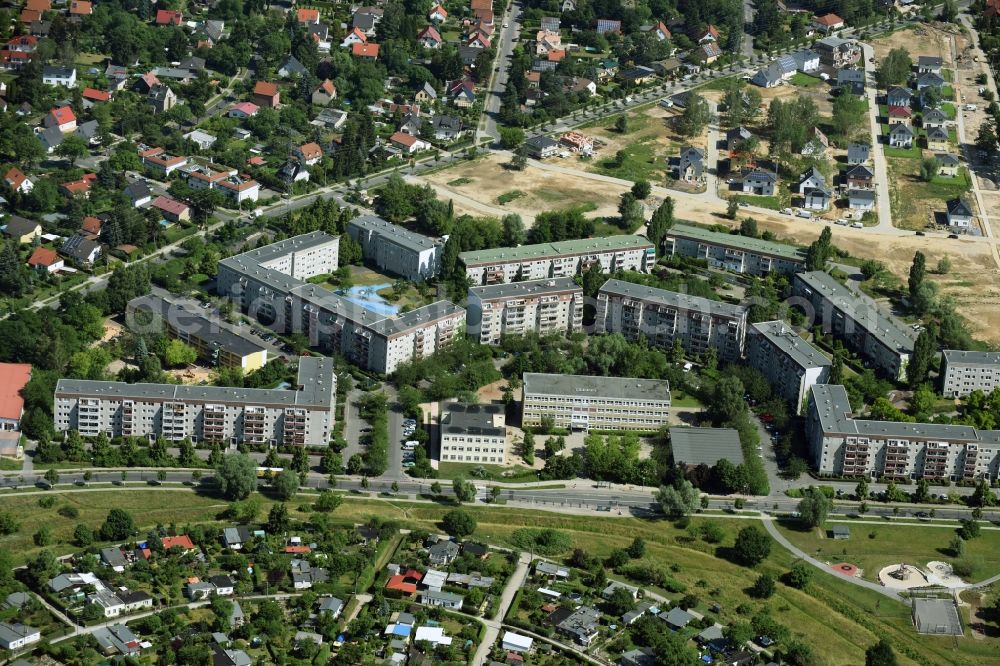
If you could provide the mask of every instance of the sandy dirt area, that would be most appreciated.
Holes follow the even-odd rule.
[[[939,56],[943,58],[945,66],[949,66],[952,62],[947,33],[928,26],[922,26],[911,29],[898,31],[870,42],[873,47],[876,62],[881,62],[893,48],[903,48],[909,51],[911,58],[915,61],[920,56]]]
[[[210,369],[200,366],[189,366],[185,368],[168,370],[164,371],[170,376],[183,384],[191,385],[195,385],[211,381],[213,373]]]
[[[464,163],[456,167],[440,171],[419,179],[431,183],[442,198],[448,197],[449,193],[472,200],[471,204],[455,199],[456,210],[467,210],[470,214],[481,216],[485,214],[475,203],[485,204],[495,210],[494,216],[508,212],[521,214],[527,227],[538,212],[582,205],[592,208],[585,217],[593,218],[617,215],[617,207],[620,194],[626,190],[624,186],[579,179],[572,176],[535,169],[530,166],[519,172],[505,169],[506,157],[491,155],[484,158]],[[525,194],[501,206],[497,202],[498,197],[514,190]],[[557,161],[577,168],[577,158],[571,157]]]

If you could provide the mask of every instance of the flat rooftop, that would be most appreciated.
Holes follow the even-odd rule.
[[[804,249],[792,245],[734,234],[713,231],[695,226],[680,224],[675,224],[666,234],[667,238],[673,237],[686,239],[724,247],[733,248],[756,254],[782,258],[791,261],[804,262],[806,253]]]
[[[148,323],[143,318],[143,313],[158,317],[172,328],[198,338],[236,355],[245,356],[262,351],[264,347],[242,336],[225,326],[217,319],[213,321],[205,316],[200,310],[153,295],[139,296],[128,303],[127,323],[131,327],[141,328]]]
[[[582,293],[582,287],[569,277],[554,278],[508,283],[500,283],[491,285],[471,287],[468,291],[484,301],[507,298],[530,297],[576,291]]]
[[[854,435],[879,439],[889,438],[976,442],[992,444],[1000,444],[1000,430],[981,430],[965,425],[895,422],[858,419],[853,418],[851,408],[846,389],[843,385],[817,384],[812,387],[812,398],[815,403],[821,428],[825,434],[842,435]]]
[[[506,436],[505,419],[505,410],[503,405],[494,403],[488,404],[454,403],[443,403],[440,424],[442,433],[457,435],[477,435],[493,437],[502,437]]]
[[[959,350],[942,350],[943,357],[946,362],[962,365],[1000,365],[1000,352],[965,351]]]
[[[601,293],[631,298],[673,308],[692,311],[724,317],[739,319],[744,317],[747,311],[746,307],[689,295],[616,279],[610,279],[599,289]]]
[[[712,467],[721,459],[727,459],[735,465],[743,464],[744,458],[738,431],[734,429],[722,428],[671,427],[669,431],[674,462],[695,466],[703,464]]]
[[[770,321],[752,324],[752,332],[761,335],[799,366],[804,369],[829,366],[832,362],[815,347],[795,333],[789,325],[781,321]]]
[[[467,267],[488,264],[508,263],[535,260],[559,256],[598,253],[645,248],[654,249],[653,244],[643,236],[631,234],[588,239],[580,239],[520,246],[516,248],[497,248],[459,253],[459,258]]]
[[[433,239],[391,223],[377,216],[371,215],[363,215],[353,219],[348,223],[348,227],[353,227],[372,232],[387,241],[416,252],[421,252],[435,247],[439,244]]]
[[[619,400],[636,400],[666,402],[670,402],[670,388],[667,380],[576,375],[567,375],[540,373],[524,373],[523,378],[524,396],[532,394],[614,399]]]
[[[797,274],[793,277],[834,304],[834,306],[848,314],[853,321],[890,348],[902,352],[912,354],[914,341],[908,332],[892,318],[884,314],[875,302],[865,295],[853,292],[824,271],[811,271]]]
[[[329,409],[334,397],[335,381],[333,359],[324,357],[300,357],[297,382],[298,390],[266,389],[140,383],[134,384],[119,382],[67,379],[58,380],[55,392],[57,398],[61,396],[87,398],[162,401],[182,401],[252,405],[275,407],[318,407]]]

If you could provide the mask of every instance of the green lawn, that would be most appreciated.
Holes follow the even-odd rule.
[[[514,190],[512,191],[506,192],[497,197],[497,204],[503,205],[525,196],[525,192],[518,190]]]
[[[878,571],[883,567],[902,562],[924,568],[931,561],[954,561],[947,546],[955,535],[954,527],[913,526],[893,525],[891,520],[879,525],[858,524],[851,526],[851,539],[842,541],[835,541],[828,537],[826,530],[839,523],[827,523],[824,529],[801,531],[795,526],[778,525],[780,529],[795,545],[818,559],[832,563],[849,562],[862,568],[864,579],[877,580]],[[965,559],[973,564],[973,581],[981,580],[1000,572],[1000,532],[983,530],[982,536],[967,542]],[[912,523],[916,519],[905,519]]]
[[[922,155],[921,150],[918,144],[919,142],[916,136],[913,145],[907,149],[886,145],[882,146],[886,157],[896,157],[914,159],[919,159]],[[887,137],[889,129],[887,125],[882,125],[882,134]]]
[[[948,117],[950,119],[955,120],[957,112],[956,106],[952,103],[946,102],[941,104],[940,108]]]
[[[790,80],[791,84],[798,87],[816,87],[826,84],[821,78],[811,76],[802,72],[796,72]]]
[[[960,167],[957,176],[953,177],[941,176],[935,176],[926,186],[929,194],[944,199],[948,199],[956,197],[968,191],[971,187],[968,171],[965,167]]]
[[[696,87],[695,90],[713,90],[724,91],[729,89],[736,77],[734,75],[717,79],[703,84]]]
[[[589,170],[606,175],[633,181],[644,180],[655,183],[661,181],[665,166],[663,156],[657,155],[653,145],[641,140],[627,144],[621,151],[623,158],[619,164],[616,155],[601,159],[591,164]]]
[[[730,198],[749,205],[776,210],[780,210],[788,205],[779,195],[769,196],[745,195],[737,195]]]
[[[21,470],[23,465],[22,461],[4,457],[0,457],[0,470],[9,471],[16,471]]]
[[[482,478],[513,483],[538,481],[537,471],[521,465],[511,466],[493,465],[474,463],[441,462],[438,469],[440,478],[445,479],[463,478],[470,479]],[[537,448],[543,447],[546,436],[536,435]],[[476,476],[475,471],[480,468],[486,472],[486,477]]]

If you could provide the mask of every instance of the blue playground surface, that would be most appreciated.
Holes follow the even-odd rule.
[[[398,313],[399,307],[389,303],[377,293],[379,290],[392,287],[392,284],[387,283],[376,285],[354,286],[347,290],[337,290],[337,293],[347,300],[351,302],[380,314],[387,316],[393,316]]]

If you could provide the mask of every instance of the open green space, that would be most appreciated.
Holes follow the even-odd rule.
[[[630,143],[624,146],[617,155],[612,155],[595,161],[588,170],[607,175],[633,181],[644,180],[655,183],[661,180],[666,166],[662,155],[657,155],[655,145],[651,142],[654,138],[650,136]]]
[[[864,579],[876,581],[881,568],[902,562],[926,569],[927,562],[934,561],[956,562],[948,547],[956,532],[954,526],[945,527],[931,523],[919,526],[895,525],[889,520],[882,524],[849,524],[852,536],[847,540],[834,540],[827,532],[835,523],[828,523],[822,528],[802,530],[792,523],[777,525],[790,541],[807,553],[829,563],[848,562],[861,567]],[[983,530],[980,537],[965,543],[965,554],[961,559],[972,565],[971,582],[982,580],[1000,572],[1000,531]]]
[[[501,205],[509,203],[525,196],[526,196],[525,192],[518,190],[512,190],[502,194],[497,197],[497,203]]]
[[[438,469],[439,477],[443,479],[450,479],[459,478],[474,479],[479,478],[506,482],[510,483],[539,481],[536,470],[520,465],[510,466],[469,463],[441,462]],[[539,447],[544,441],[545,437],[540,435],[535,437]]]
[[[0,457],[0,470],[9,471],[14,471],[21,470],[23,465],[22,461],[10,458]]]
[[[791,84],[798,87],[803,87],[807,88],[812,87],[816,87],[826,84],[822,79],[800,72],[796,72],[790,80]]]

